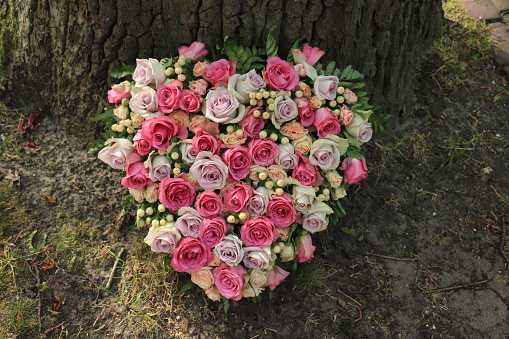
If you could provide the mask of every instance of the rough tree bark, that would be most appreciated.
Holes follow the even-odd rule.
[[[366,75],[373,100],[381,105],[384,112],[398,115],[411,101],[413,79],[423,52],[438,29],[442,13],[440,0],[219,0],[19,0],[14,2],[18,13],[18,25],[17,40],[10,64],[10,76],[2,78],[1,100],[16,103],[21,101],[34,103],[55,117],[64,129],[89,141],[96,130],[83,119],[97,114],[99,105],[96,95],[105,95],[109,82],[108,73],[123,62],[133,64],[136,58],[156,57],[160,58],[175,54],[178,46],[198,40],[204,42],[211,48],[222,41],[225,35],[242,44],[263,47],[270,26],[276,26],[275,37],[279,41],[280,55],[284,56],[296,39],[300,38],[326,51],[326,61],[336,60],[341,68],[349,64]]]

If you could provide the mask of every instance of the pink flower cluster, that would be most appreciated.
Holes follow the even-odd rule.
[[[171,255],[173,269],[191,274],[191,279],[213,300],[257,297],[266,287],[272,290],[290,274],[282,268],[289,261],[304,262],[313,258],[315,248],[310,235],[328,228],[330,214],[334,213],[331,203],[346,196],[346,184],[355,184],[369,176],[365,159],[345,156],[349,150],[355,150],[370,139],[372,132],[366,111],[356,111],[355,105],[359,99],[353,91],[344,87],[335,75],[312,75],[314,67],[325,52],[305,44],[303,50],[293,50],[295,65],[275,56],[267,58],[265,68],[258,74],[254,69],[245,74],[236,74],[236,60],[201,60],[209,54],[203,43],[195,42],[190,46],[179,47],[179,57],[165,62],[149,59],[138,60],[132,81],[114,85],[108,92],[108,101],[114,105],[113,112],[118,122],[110,128],[120,136],[107,141],[98,158],[111,166],[126,171],[121,182],[141,205],[137,217],[137,225],[151,227],[145,241],[154,251]]]

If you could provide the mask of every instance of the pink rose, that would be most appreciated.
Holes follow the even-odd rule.
[[[265,126],[265,120],[263,119],[261,114],[258,118],[254,117],[253,113],[256,109],[261,113],[265,110],[261,106],[251,107],[242,120],[237,123],[238,125],[243,127],[244,134],[248,137],[253,138],[258,138],[260,132]]]
[[[164,151],[168,149],[170,142],[171,138],[177,137],[181,140],[186,139],[188,135],[188,130],[183,126],[177,123],[170,117],[164,115],[157,118],[145,120],[142,125],[142,133],[150,142],[153,148]]]
[[[223,296],[228,299],[239,301],[242,297],[242,292],[244,285],[244,276],[248,273],[243,266],[237,266],[231,267],[224,263],[217,267],[213,269],[213,274],[215,285],[221,294]]]
[[[169,84],[163,84],[157,88],[157,95],[159,107],[159,111],[163,113],[170,113],[179,108],[179,104],[182,93],[182,89],[183,85],[181,81],[176,80]]]
[[[138,154],[143,156],[148,154],[152,152],[153,148],[150,138],[144,135],[142,131],[140,129],[136,134],[133,139],[135,148],[136,148]]]
[[[198,238],[199,234],[199,230],[204,219],[198,212],[198,211],[190,207],[183,207],[178,210],[178,213],[182,215],[175,221],[175,227],[180,231],[183,236],[190,237]]]
[[[268,286],[273,291],[276,287],[278,285],[288,277],[290,273],[284,270],[281,267],[277,266],[274,269],[266,271],[267,279],[267,281],[266,286]]]
[[[358,100],[358,98],[356,94],[352,91],[349,89],[345,89],[345,91],[343,95],[347,104],[352,105],[350,104],[355,104]]]
[[[243,260],[244,264],[247,268],[263,270],[267,269],[270,265],[271,259],[271,251],[269,247],[264,249],[257,247],[244,247],[244,255]]]
[[[201,104],[203,100],[202,97],[192,91],[188,90],[184,90],[182,93],[179,103],[180,108],[185,111],[189,113],[195,113],[200,111],[201,109]]]
[[[263,166],[268,166],[273,164],[275,160],[279,155],[280,151],[278,145],[271,139],[264,139],[256,138],[251,141],[248,146],[251,157],[255,163],[255,164]]]
[[[156,88],[163,83],[166,79],[164,66],[156,59],[136,59],[137,65],[133,74],[133,79],[136,83],[135,87],[144,87],[153,84]]]
[[[279,232],[272,221],[265,217],[257,217],[257,218],[249,220],[242,225],[241,230],[241,239],[245,246],[252,247],[266,248],[270,246],[279,236]]]
[[[147,118],[152,114],[157,111],[158,105],[158,100],[157,95],[155,90],[149,87],[143,87],[138,93],[133,96],[129,102],[129,106],[132,112],[137,113],[143,115],[148,115]]]
[[[178,48],[179,57],[180,56],[184,56],[188,59],[193,60],[191,61],[196,62],[198,61],[204,56],[208,55],[209,52],[205,49],[205,44],[201,42],[195,41],[189,46],[182,46]]]
[[[314,89],[315,93],[320,100],[334,100],[336,97],[336,93],[339,81],[336,76],[318,76],[314,83]]]
[[[210,152],[214,154],[219,154],[219,143],[217,138],[204,131],[200,129],[196,133],[196,135],[192,139],[192,146],[196,154],[203,151]]]
[[[203,75],[203,79],[204,78],[215,86],[218,87],[223,86],[227,86],[229,77],[236,73],[236,61],[229,61],[225,59],[220,59],[220,60],[213,62],[208,66]]]
[[[294,207],[292,201],[291,196],[280,195],[274,195],[268,205],[267,214],[270,219],[273,223],[279,227],[288,227],[297,220],[297,212]]]
[[[298,109],[298,113],[300,120],[300,122],[303,127],[307,127],[312,125],[314,121],[315,112],[312,107],[310,103],[307,98],[301,97],[303,98],[298,98],[294,100],[296,102]]]
[[[107,92],[108,100],[109,103],[114,104],[120,104],[124,98],[129,99],[131,96],[130,90],[130,86],[126,86],[112,85],[112,89]]]
[[[291,177],[299,181],[302,185],[307,186],[320,186],[323,182],[323,178],[317,170],[316,166],[312,165],[306,157],[302,155],[302,153],[296,150],[296,154],[298,158],[298,162],[296,167],[293,171]]]
[[[195,203],[195,207],[198,212],[202,217],[207,218],[216,216],[220,214],[223,210],[223,204],[222,200],[215,192],[211,191],[205,191],[200,193],[197,198]]]
[[[126,177],[122,178],[121,182],[122,186],[139,190],[148,185],[152,185],[153,181],[148,178],[149,174],[148,170],[145,166],[140,155],[136,153],[131,153],[128,158],[125,168],[126,172]]]
[[[267,59],[267,65],[263,74],[264,79],[267,84],[271,88],[275,90],[292,90],[298,85],[299,81],[299,76],[298,72],[294,69],[292,64],[286,61],[282,60],[276,56],[272,56]]]
[[[248,176],[252,165],[253,161],[250,155],[248,148],[242,146],[236,145],[224,151],[222,155],[222,159],[228,167],[229,172],[231,176],[234,180],[242,180]]]
[[[186,237],[181,240],[176,248],[171,255],[172,259],[172,266],[175,271],[180,272],[194,273],[212,261],[212,253],[209,247],[208,247],[197,239],[192,237]]]
[[[181,178],[166,178],[162,180],[159,189],[159,199],[161,203],[173,213],[182,207],[191,206],[191,204],[195,198],[196,194],[196,190],[194,186],[190,183]]]
[[[253,195],[253,188],[246,184],[240,183],[235,183],[233,189],[227,193],[226,193],[224,197],[225,207],[229,210],[234,212],[238,212],[247,210],[250,201]]]
[[[355,158],[346,158],[341,164],[340,168],[343,172],[344,182],[348,184],[355,184],[368,177],[368,171],[365,158],[364,157],[360,160]]]
[[[209,152],[200,152],[197,156],[193,164],[190,169],[190,173],[198,182],[198,183],[203,189],[208,190],[222,189],[226,184],[228,177],[228,166],[222,161],[220,157]]]
[[[200,228],[199,229],[199,237],[202,242],[211,248],[215,247],[218,244],[222,241],[228,231],[228,226],[224,218],[220,217],[215,217],[211,219],[204,219]]]
[[[115,169],[124,169],[128,158],[130,154],[134,152],[133,146],[132,142],[126,139],[114,139],[114,144],[106,147],[101,150],[98,154],[98,158]]]
[[[345,105],[343,105],[340,111],[340,114],[339,119],[340,123],[346,126],[350,125],[352,122],[354,118],[354,113]]]
[[[305,62],[314,67],[318,62],[321,57],[326,53],[317,47],[311,47],[307,44],[304,44],[302,51],[296,49],[292,49],[291,51],[293,55],[296,64],[300,64]]]
[[[151,227],[147,235],[143,241],[150,246],[152,251],[155,252],[166,253],[170,254],[173,252],[181,238],[181,235],[175,227],[164,226],[162,227],[156,227],[158,228]]]
[[[189,83],[189,89],[194,92],[200,96],[204,96],[206,92],[208,85],[207,81],[203,79],[198,79],[200,80],[196,80]]]
[[[296,258],[299,263],[305,262],[313,258],[313,254],[316,248],[316,247],[312,245],[311,235],[307,234],[298,238],[300,241],[298,252],[296,254]]]
[[[327,108],[318,108],[315,113],[314,125],[316,126],[319,138],[323,138],[329,134],[338,135],[341,130],[341,126],[337,117]]]

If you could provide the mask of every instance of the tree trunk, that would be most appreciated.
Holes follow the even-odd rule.
[[[384,112],[397,115],[411,102],[414,77],[424,50],[438,29],[442,13],[440,0],[245,0],[25,0],[16,2],[18,17],[17,40],[10,64],[10,76],[3,78],[0,96],[4,102],[19,103],[33,103],[56,118],[64,129],[87,141],[93,138],[96,129],[85,119],[98,113],[99,103],[97,95],[104,96],[112,79],[108,79],[109,72],[123,63],[134,64],[136,58],[161,58],[175,55],[178,47],[196,40],[205,42],[209,49],[223,42],[223,36],[228,35],[233,42],[264,47],[268,30],[272,25],[277,27],[274,34],[279,43],[280,56],[285,57],[293,43],[299,38],[326,51],[325,61],[336,60],[339,67],[352,66],[366,75],[369,90],[373,101],[381,105]]]

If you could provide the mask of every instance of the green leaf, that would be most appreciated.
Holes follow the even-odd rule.
[[[276,28],[276,26],[272,26],[269,30],[267,37],[266,46],[266,53],[267,57],[273,56],[277,56],[278,50],[278,46],[276,40],[272,34]]]
[[[346,153],[346,157],[350,157],[358,159],[362,159],[362,155],[360,154],[356,148],[349,148]]]
[[[184,284],[180,290],[180,293],[183,293],[191,289],[194,285],[194,283],[190,280]]]
[[[355,235],[355,229],[352,228],[342,227],[341,230],[343,233],[351,235]]]
[[[39,251],[40,250],[45,246],[46,246],[47,235],[48,234],[44,233],[39,240],[36,247]]]
[[[120,78],[126,77],[127,75],[131,75],[133,74],[136,67],[137,66],[131,65],[123,64],[121,68],[112,70],[111,75],[111,77],[119,79]]]
[[[292,49],[300,49],[300,43],[302,39],[300,38],[294,42],[294,43],[288,53],[287,60],[288,62],[293,63],[295,61],[293,56]]]
[[[124,200],[124,205],[122,210],[118,218],[119,221],[127,212],[135,201],[135,198],[132,196],[130,196]]]
[[[335,61],[331,61],[327,66],[325,71],[325,75],[332,75],[336,64]]]

